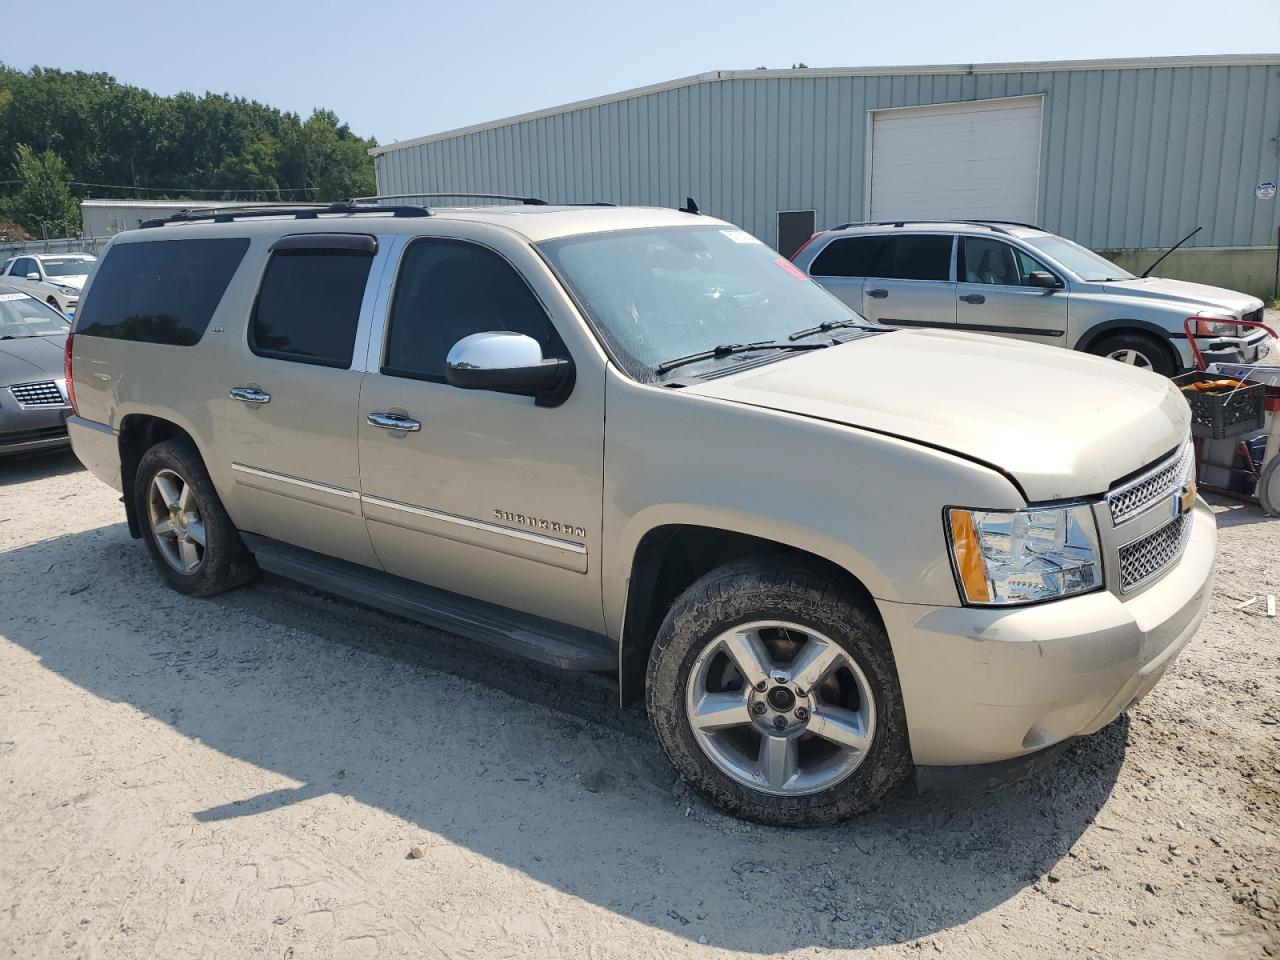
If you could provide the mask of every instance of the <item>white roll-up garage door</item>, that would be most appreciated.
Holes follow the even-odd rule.
[[[909,219],[1001,219],[1035,223],[1037,215],[1043,96],[1033,96],[874,111],[871,115],[871,168],[869,210],[871,220]]]

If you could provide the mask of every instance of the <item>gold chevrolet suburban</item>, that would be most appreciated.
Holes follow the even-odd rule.
[[[178,215],[114,237],[88,283],[66,351],[70,436],[79,459],[122,494],[129,526],[172,588],[194,595],[214,595],[265,569],[568,671],[617,671],[622,701],[645,700],[656,736],[682,777],[723,810],[771,824],[823,824],[867,810],[905,777],[1000,780],[1075,737],[1099,730],[1150,690],[1199,625],[1208,602],[1217,533],[1211,512],[1195,495],[1187,405],[1167,379],[1095,357],[964,333],[892,329],[866,321],[753,236],[694,210],[549,205],[533,201],[462,208],[345,204],[218,210]]]

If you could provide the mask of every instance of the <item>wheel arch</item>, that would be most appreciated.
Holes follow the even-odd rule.
[[[861,579],[844,566],[828,558],[786,542],[726,528],[685,523],[666,523],[649,529],[638,541],[632,555],[619,643],[618,670],[620,700],[623,705],[643,701],[648,658],[662,622],[673,602],[692,584],[707,573],[730,562],[755,557],[773,556],[804,559],[829,572],[833,580],[847,588],[874,618],[882,619],[872,594]]]
[[[1087,330],[1075,344],[1074,349],[1083,352],[1089,352],[1101,339],[1114,334],[1130,332],[1150,337],[1159,343],[1173,361],[1175,370],[1185,369],[1187,361],[1176,342],[1186,340],[1182,332],[1172,332],[1152,322],[1133,318],[1122,318],[1107,321],[1096,325]]]
[[[204,460],[203,454],[192,430],[173,419],[142,413],[130,413],[121,419],[118,434],[121,474],[121,483],[128,527],[131,536],[136,539],[141,538],[142,532],[136,512],[133,493],[138,466],[144,454],[152,447],[162,442],[173,439],[187,440]]]

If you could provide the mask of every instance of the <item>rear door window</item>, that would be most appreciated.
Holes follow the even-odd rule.
[[[949,281],[950,277],[953,238],[949,235],[905,234],[882,237],[874,276],[886,279],[937,281]]]
[[[342,235],[328,240],[317,234],[283,238],[274,246],[256,299],[249,331],[249,345],[254,354],[275,359],[342,368],[351,366],[359,315],[376,246],[373,236]]]
[[[117,244],[109,250],[76,316],[76,334],[124,340],[181,346],[192,346],[200,340],[250,242],[245,238],[220,238],[147,241]]]

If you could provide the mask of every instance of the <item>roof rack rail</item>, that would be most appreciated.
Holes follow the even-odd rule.
[[[445,198],[505,200],[517,202],[526,205],[543,206],[548,205],[547,201],[535,197],[488,193],[478,193],[464,192],[460,193],[440,192],[419,192],[389,195],[379,195],[354,198],[355,202],[359,202],[421,198]]]
[[[158,218],[141,222],[140,229],[155,228],[172,224],[208,221],[222,223],[259,217],[293,217],[297,219],[316,219],[322,214],[344,215],[359,214],[389,214],[393,217],[424,217],[432,215],[427,207],[371,204],[363,204],[348,200],[339,202],[313,203],[300,203],[294,202],[274,204],[267,203],[200,209],[184,209],[166,218]]]
[[[1041,230],[1038,225],[1006,220],[954,219],[919,219],[907,218],[898,220],[853,222],[843,223],[828,229],[837,230],[866,226],[886,226],[901,227],[907,224],[931,223],[944,224],[963,224],[987,227],[994,232],[1012,235],[1010,231],[1003,228],[1010,226]]]

